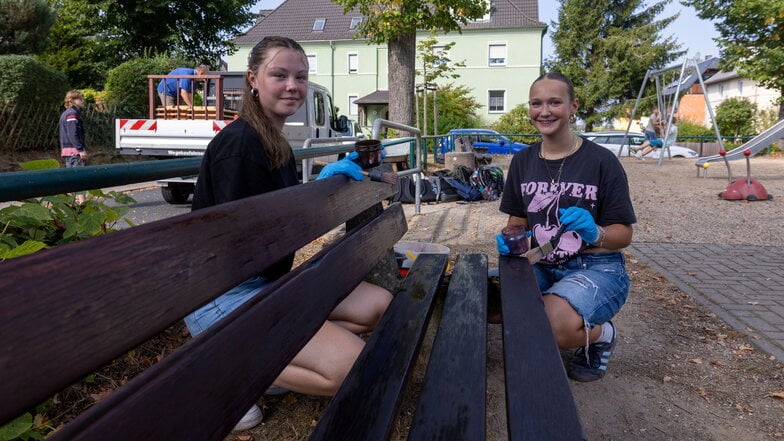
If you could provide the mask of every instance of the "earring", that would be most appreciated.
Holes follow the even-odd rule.
[[[259,97],[259,93],[257,88],[251,88],[251,93],[252,97],[257,98]]]
[[[576,123],[576,114],[571,114],[569,118],[569,122],[572,124]]]

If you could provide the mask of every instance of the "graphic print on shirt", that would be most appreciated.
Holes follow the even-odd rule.
[[[578,199],[584,195],[595,206],[597,187],[578,183],[560,183],[552,184],[545,182],[529,182],[520,184],[523,195],[533,196],[527,207],[529,223],[532,227],[532,234],[538,244],[542,244],[550,240],[556,233],[560,226],[558,208],[567,208],[572,205],[569,201]],[[542,260],[550,263],[560,263],[579,252],[583,244],[581,237],[575,231],[567,230],[563,234],[551,253]]]

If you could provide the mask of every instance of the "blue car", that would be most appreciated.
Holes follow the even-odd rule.
[[[473,151],[477,153],[492,154],[513,154],[523,149],[528,147],[528,144],[514,142],[495,131],[487,129],[453,129],[445,136],[438,139],[438,147],[436,151],[435,158],[436,162],[443,163],[446,152],[459,151]]]

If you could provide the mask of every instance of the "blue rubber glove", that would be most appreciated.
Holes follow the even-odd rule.
[[[364,178],[361,167],[349,159],[350,155],[343,159],[329,164],[328,164],[322,169],[317,178],[317,180],[337,175],[344,175],[356,181],[362,181]]]
[[[589,211],[579,207],[574,206],[564,209],[559,209],[559,219],[561,223],[566,225],[566,229],[577,233],[585,242],[594,243],[599,237],[599,231],[598,227]]]
[[[358,152],[354,151],[353,151],[349,153],[342,159],[347,159],[351,161],[356,161],[359,157],[359,156]]]
[[[511,254],[510,250],[504,239],[502,234],[497,234],[496,238],[497,246],[497,250],[501,256],[502,255],[506,256],[511,255]]]

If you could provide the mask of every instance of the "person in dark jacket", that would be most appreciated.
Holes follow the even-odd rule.
[[[71,90],[65,95],[64,104],[65,109],[62,113],[59,120],[59,134],[61,153],[61,157],[63,157],[67,168],[85,165],[85,161],[89,158],[86,150],[84,130],[80,112],[85,103],[83,94],[77,90]]]

